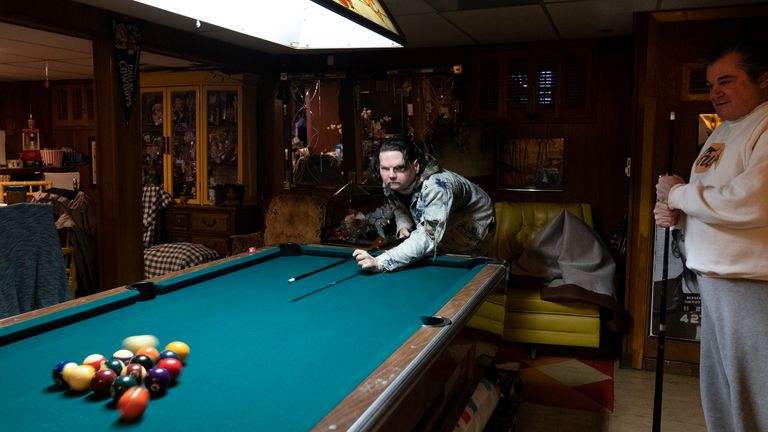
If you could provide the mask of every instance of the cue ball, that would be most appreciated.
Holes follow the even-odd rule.
[[[123,348],[130,350],[134,353],[140,348],[144,346],[149,346],[156,347],[159,342],[157,338],[153,335],[137,335],[133,336],[130,336],[124,339],[122,343]]]
[[[254,253],[256,252],[256,248],[254,247],[249,247],[248,250],[249,253]]]
[[[146,409],[149,402],[150,396],[149,390],[141,386],[136,386],[127,390],[119,399],[117,403],[117,407],[121,414],[121,420],[128,422],[136,421],[142,416]]]

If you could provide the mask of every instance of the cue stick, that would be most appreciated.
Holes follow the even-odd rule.
[[[338,284],[353,278],[363,273],[358,269],[356,272],[344,277],[344,278],[334,281],[322,287],[309,292],[304,294],[289,301],[289,303],[292,303],[315,294]],[[373,251],[380,249],[385,246],[392,246],[398,244],[408,237],[403,237],[385,244],[381,244]],[[380,237],[376,239],[379,240]]]
[[[347,276],[343,278],[332,282],[322,287],[304,294],[289,301],[289,303],[292,303],[322,291],[333,286],[353,278],[361,274],[360,270],[356,272]]]
[[[661,417],[664,367],[666,324],[666,308],[668,281],[669,253],[670,237],[670,227],[665,227],[663,259],[662,268],[662,283],[660,295],[658,338],[655,383],[653,414],[652,431],[657,432],[661,431]],[[672,171],[672,164],[674,133],[675,111],[670,111],[668,157],[668,176]]]
[[[350,261],[355,258],[351,255],[350,257],[340,260],[305,273],[288,279],[288,282],[291,283],[334,267]],[[386,247],[392,246],[404,240],[404,238],[396,239],[388,243],[384,237],[378,236],[373,242],[371,247],[365,251],[370,254]]]

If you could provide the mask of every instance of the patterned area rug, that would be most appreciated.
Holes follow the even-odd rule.
[[[500,348],[494,360],[496,367],[509,370],[518,366],[523,385],[522,394],[523,401],[545,405],[609,413],[614,411],[614,360],[608,357],[582,358],[542,355],[533,360],[530,356],[530,351],[520,348]]]

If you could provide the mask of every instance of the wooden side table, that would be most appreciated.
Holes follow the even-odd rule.
[[[254,205],[238,206],[231,206],[174,205],[165,209],[165,216],[166,228],[169,242],[188,242],[202,244],[217,251],[221,257],[230,255],[231,247],[231,241],[230,236],[236,234],[245,234],[257,231],[261,225],[258,207]]]

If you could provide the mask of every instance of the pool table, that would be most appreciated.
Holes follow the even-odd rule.
[[[491,291],[504,286],[506,274],[502,264],[482,259],[457,256],[438,256],[397,272],[372,274],[358,269],[349,249],[323,246],[285,245],[257,250],[151,280],[114,289],[0,321],[0,390],[0,423],[3,431],[97,430],[132,429],[150,431],[277,430],[404,430],[435,419],[436,396],[462,377],[455,372],[470,367],[466,360],[471,348],[456,348],[457,336],[471,315]],[[162,347],[173,339],[187,342],[192,349],[177,382],[163,395],[152,398],[142,418],[136,423],[123,424],[111,399],[55,386],[51,371],[58,361],[72,360],[80,364],[87,355],[97,353],[110,357],[129,335],[155,334]],[[335,263],[339,264],[289,283],[289,279]]]

